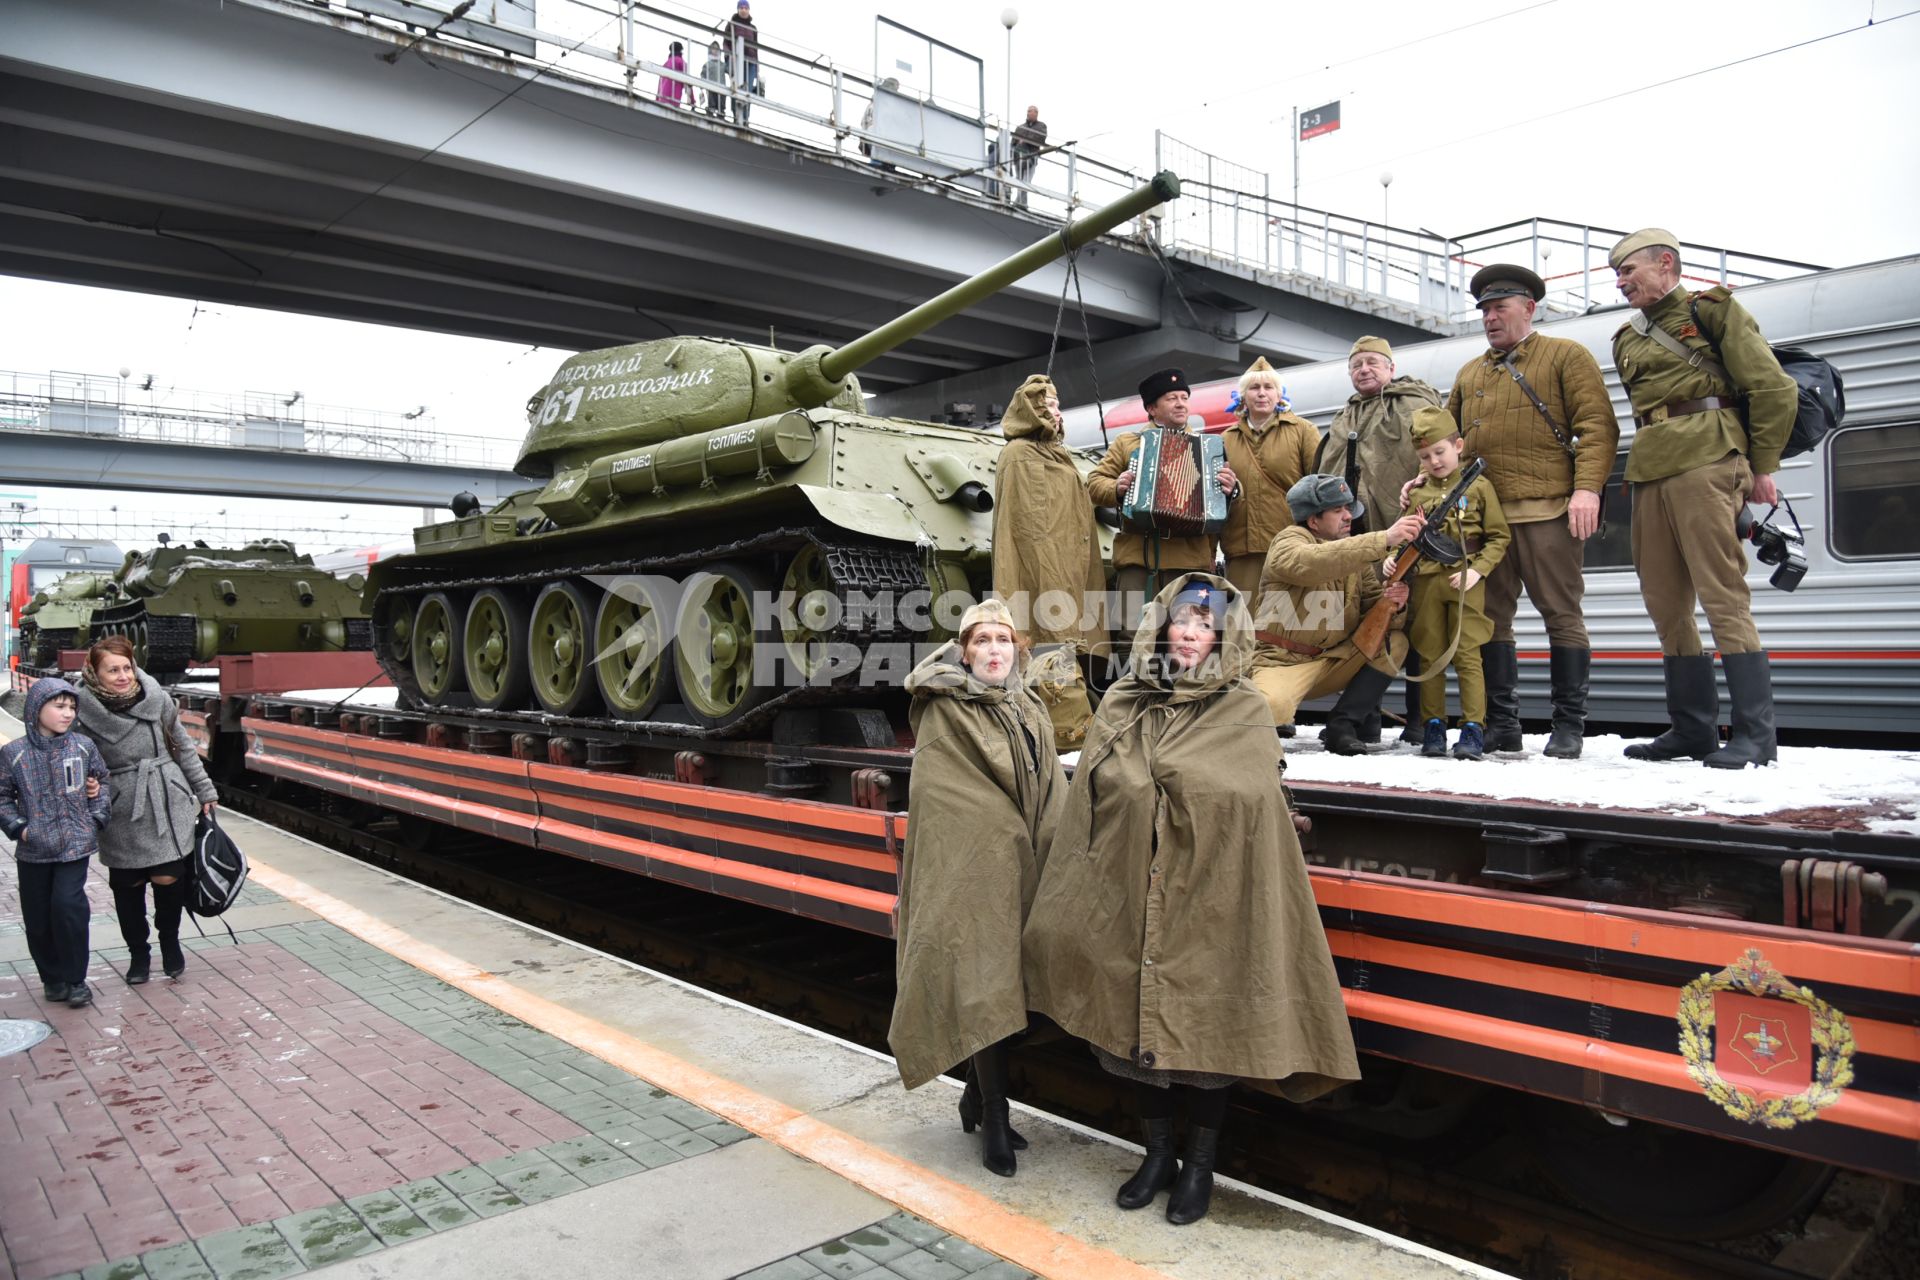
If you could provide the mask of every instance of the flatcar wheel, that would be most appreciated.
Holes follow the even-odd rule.
[[[431,592],[421,600],[414,617],[412,666],[421,695],[430,704],[464,688],[466,683],[463,659],[462,635],[465,610],[447,592]]]
[[[810,678],[824,663],[824,647],[840,619],[842,606],[825,555],[817,545],[809,544],[798,552],[789,564],[782,581],[781,592],[791,611],[792,623],[788,625],[783,614],[782,637],[788,658],[794,670]]]
[[[528,612],[518,592],[501,588],[485,588],[476,593],[466,613],[462,643],[468,685],[478,706],[494,710],[517,709],[525,702],[529,684],[529,666],[527,653]]]
[[[593,620],[596,615],[595,593],[573,580],[560,580],[545,586],[534,603],[529,629],[529,658],[534,696],[549,714],[569,716],[588,714],[598,706],[599,691],[592,669]]]
[[[1636,1119],[1621,1127],[1583,1106],[1533,1097],[1526,1107],[1527,1133],[1542,1173],[1567,1196],[1598,1216],[1648,1235],[1678,1240],[1717,1241],[1767,1230],[1807,1210],[1824,1193],[1835,1172],[1833,1166]]]
[[[749,564],[727,561],[690,577],[682,596],[675,633],[676,669],[683,701],[702,724],[713,729],[730,726],[776,692],[776,680],[755,680],[755,657],[762,649],[783,643],[778,627],[756,628],[754,604],[769,589],[770,575]]]
[[[594,626],[593,662],[598,687],[609,712],[620,718],[643,719],[670,696],[675,684],[674,663],[666,631],[671,619],[658,587],[668,585],[651,579],[625,577],[618,579],[600,600]]]

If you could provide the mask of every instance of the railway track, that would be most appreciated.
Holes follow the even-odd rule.
[[[1524,1277],[1546,1280],[1839,1280],[1904,1274],[1905,1256],[1874,1262],[1874,1230],[1901,1202],[1897,1185],[1843,1174],[1810,1213],[1785,1214],[1785,1224],[1710,1243],[1677,1241],[1622,1227],[1541,1189],[1525,1134],[1533,1103],[1506,1092],[1474,1092],[1451,1077],[1388,1077],[1385,1086],[1393,1128],[1362,1108],[1297,1110],[1241,1090],[1226,1171],[1248,1182]],[[440,890],[826,1032],[884,1051],[893,994],[892,942],[582,862],[533,856],[519,846],[376,810],[332,795],[277,781],[264,791],[222,785],[224,799],[240,811]],[[1124,1087],[1098,1070],[1083,1049],[1043,1031],[1014,1056],[1014,1091],[1022,1101],[1124,1137],[1133,1136]],[[1423,1104],[1445,1122],[1426,1138],[1409,1140],[1397,1117],[1417,1114]]]

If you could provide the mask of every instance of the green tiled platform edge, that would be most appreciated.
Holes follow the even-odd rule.
[[[579,1136],[317,1209],[69,1273],[54,1280],[275,1280],[707,1152],[749,1137],[746,1131],[487,1005],[323,921],[242,931],[241,939],[272,941],[370,1004],[459,1056],[497,1075],[589,1131]],[[188,941],[193,950],[234,945],[223,935]]]
[[[1033,1274],[903,1211],[870,1226],[742,1274],[734,1280],[853,1280],[1034,1280]]]

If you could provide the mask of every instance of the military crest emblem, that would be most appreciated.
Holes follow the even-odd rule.
[[[1847,1018],[1807,988],[1788,981],[1757,949],[1749,949],[1731,967],[1704,975],[1682,988],[1678,1015],[1680,1049],[1690,1076],[1706,1096],[1735,1119],[1773,1129],[1788,1129],[1813,1118],[1839,1098],[1853,1079],[1854,1036]]]

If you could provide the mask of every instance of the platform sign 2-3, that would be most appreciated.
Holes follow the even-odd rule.
[[[1336,100],[1323,106],[1302,111],[1299,117],[1299,139],[1305,140],[1336,131],[1340,128],[1340,102]]]

